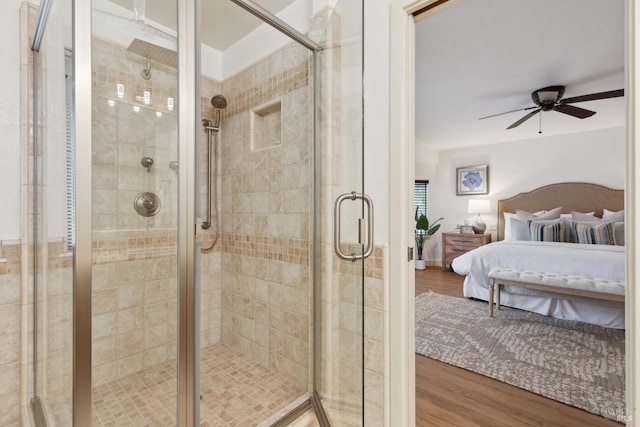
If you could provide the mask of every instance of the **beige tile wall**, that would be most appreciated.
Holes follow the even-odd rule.
[[[7,426],[18,426],[20,420],[21,398],[20,394],[21,386],[21,340],[22,336],[21,325],[21,312],[23,308],[21,304],[21,272],[20,268],[21,250],[22,245],[18,242],[1,242],[0,253],[2,268],[0,275],[0,349],[0,369],[3,373],[0,383],[0,425]]]
[[[203,248],[208,248],[213,244],[215,234],[218,233],[218,241],[211,252],[200,254],[201,263],[200,278],[201,302],[200,306],[201,312],[201,348],[220,342],[221,338],[222,277],[221,268],[221,256],[224,246],[220,223],[224,219],[218,215],[216,222],[215,209],[215,203],[212,199],[212,227],[207,230],[198,227],[197,233]],[[206,217],[207,183],[207,171],[206,167],[208,152],[206,131],[202,127],[200,135],[199,154],[199,168],[200,172],[197,184],[200,190],[199,198],[200,202],[199,210],[201,219]],[[214,95],[222,93],[221,82],[202,76],[201,81],[201,112],[203,118],[215,119],[215,112],[210,100]],[[213,195],[220,194],[220,162],[219,157],[214,177],[212,164],[212,183],[215,187],[215,191],[212,190]],[[220,145],[220,140],[212,134],[212,144]]]
[[[222,341],[261,364],[280,373],[305,389],[309,388],[310,344],[310,242],[311,128],[311,89],[309,85],[309,54],[304,48],[291,44],[223,82],[222,89],[230,104],[223,116],[221,135],[221,214],[223,219],[222,256]],[[251,145],[251,110],[281,99],[282,126],[279,145],[253,151]]]
[[[177,161],[176,111],[168,108],[167,99],[172,98],[177,108],[176,70],[153,62],[151,80],[145,80],[139,76],[146,60],[104,40],[93,39],[94,113],[93,117],[94,213],[93,257],[94,261],[94,385],[98,385],[160,363],[176,356],[177,269],[176,264],[177,172],[168,167],[171,161]],[[201,345],[205,346],[220,341],[220,250],[201,255]],[[144,218],[133,210],[133,200],[140,191],[152,191],[160,197],[163,206],[156,216]],[[201,134],[200,155],[201,168],[200,185],[201,200],[206,200],[206,133]],[[202,78],[202,93],[218,92],[220,84],[207,78]],[[150,171],[142,167],[140,160],[144,155],[155,159]],[[204,96],[202,102],[203,116],[211,116],[212,108]],[[151,93],[151,101],[147,106],[139,100],[145,90]],[[200,231],[202,243],[207,244],[212,231]],[[125,86],[124,98],[117,98],[117,83]],[[204,203],[200,212],[204,218]],[[132,106],[141,107],[136,113]]]
[[[93,205],[93,229],[101,231],[108,230],[151,230],[163,228],[175,228],[177,221],[177,174],[169,168],[169,162],[177,160],[177,133],[176,110],[168,111],[167,102],[170,97],[177,103],[176,70],[153,62],[151,80],[144,80],[139,73],[146,65],[146,60],[121,47],[94,37],[92,44],[92,75],[94,87],[92,105]],[[160,197],[162,206],[157,215],[150,217],[139,216],[132,208],[136,195],[144,191],[152,192]],[[155,161],[149,171],[141,165],[142,157],[150,157]],[[150,104],[145,104],[141,99],[145,91],[151,94]],[[124,95],[120,99],[117,94],[117,84],[124,85]]]

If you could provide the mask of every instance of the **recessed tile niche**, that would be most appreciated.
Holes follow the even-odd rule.
[[[258,151],[279,146],[282,141],[282,105],[281,98],[277,99],[252,109],[250,115],[251,151]]]

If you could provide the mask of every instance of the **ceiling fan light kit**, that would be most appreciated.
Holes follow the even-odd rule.
[[[536,90],[530,94],[535,106],[520,109],[484,117],[480,118],[480,120],[518,111],[535,110],[528,113],[523,117],[506,128],[512,129],[520,125],[535,115],[542,111],[555,111],[578,118],[583,119],[592,116],[597,112],[574,106],[569,104],[624,96],[624,89],[615,90],[584,95],[563,99],[565,90],[565,86],[556,85],[543,88]]]

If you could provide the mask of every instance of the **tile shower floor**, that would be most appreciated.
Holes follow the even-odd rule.
[[[217,344],[201,350],[201,427],[236,426],[256,426],[304,394],[304,390],[270,370],[233,351],[223,344]],[[176,391],[175,359],[93,389],[93,426],[101,426],[154,427],[175,425]]]

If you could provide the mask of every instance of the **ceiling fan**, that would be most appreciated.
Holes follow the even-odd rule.
[[[565,88],[564,86],[549,86],[532,92],[531,96],[535,106],[510,111],[483,117],[478,120],[480,120],[514,112],[521,111],[533,110],[517,121],[510,125],[507,129],[512,129],[520,125],[541,111],[555,111],[582,119],[590,117],[597,112],[570,105],[571,104],[581,102],[611,98],[624,96],[624,89],[595,93],[563,99]]]

